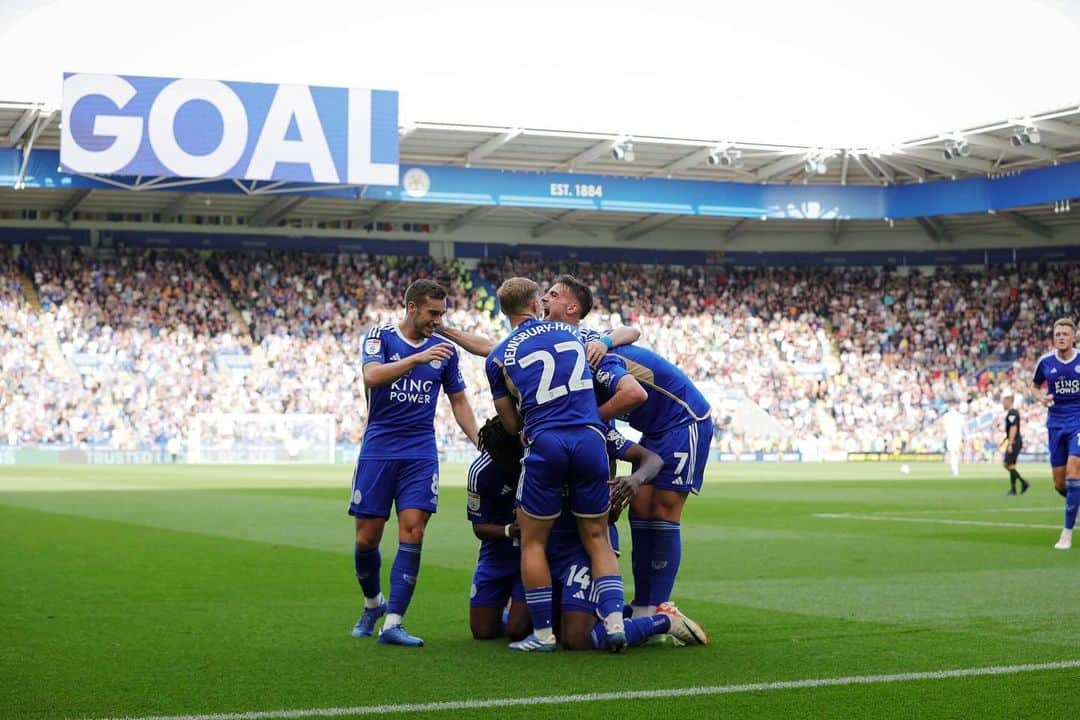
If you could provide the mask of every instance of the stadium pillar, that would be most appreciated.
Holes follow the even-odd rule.
[[[454,259],[454,245],[453,241],[444,239],[429,241],[429,253],[434,259],[450,260]]]

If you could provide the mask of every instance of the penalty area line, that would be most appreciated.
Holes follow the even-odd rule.
[[[482,699],[403,704],[206,714],[112,718],[106,720],[283,720],[302,718],[341,717],[398,713],[426,713],[454,710],[466,710],[533,705],[550,705],[645,699],[657,699],[856,685],[863,685],[1004,675],[1075,668],[1080,668],[1080,659],[1042,663],[984,667],[923,672],[854,676],[683,688],[492,699]]]

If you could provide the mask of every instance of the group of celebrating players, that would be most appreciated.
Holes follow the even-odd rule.
[[[447,395],[459,427],[481,450],[469,470],[467,512],[481,545],[470,595],[470,625],[475,639],[508,637],[513,651],[548,652],[557,648],[621,650],[666,635],[677,645],[708,644],[706,633],[670,601],[681,558],[681,516],[687,496],[700,490],[712,432],[709,403],[682,371],[655,353],[633,345],[638,331],[622,327],[603,335],[578,326],[592,306],[591,290],[573,276],[561,276],[544,294],[530,278],[509,278],[498,290],[500,307],[513,329],[501,342],[441,325],[448,293],[433,281],[417,280],[405,292],[406,316],[400,324],[371,328],[363,346],[363,371],[369,410],[368,426],[354,474],[349,512],[356,519],[355,570],[366,605],[351,634],[368,638],[385,615],[378,642],[415,647],[424,643],[401,625],[418,577],[424,529],[438,502],[438,467],[433,421],[440,386]],[[454,343],[483,358],[497,414],[480,429],[466,397]],[[614,521],[629,507],[635,599],[627,606],[617,555],[619,544]],[[393,504],[398,516],[399,547],[389,574],[389,600],[381,592],[379,544]],[[617,417],[641,433],[640,443],[629,442],[612,425]],[[633,472],[615,477],[616,459],[630,462]]]
[[[501,342],[442,325],[448,292],[430,280],[416,280],[405,293],[406,316],[399,324],[371,328],[364,341],[362,363],[370,418],[355,470],[349,512],[355,519],[355,572],[364,596],[364,609],[351,634],[356,637],[372,637],[378,620],[384,617],[379,643],[416,647],[424,643],[401,625],[417,582],[425,527],[437,507],[440,482],[433,420],[440,387],[448,396],[456,422],[480,451],[468,472],[467,513],[481,546],[470,594],[470,626],[475,639],[509,638],[511,650],[546,653],[557,648],[620,650],[666,635],[678,645],[708,644],[704,630],[670,601],[681,558],[681,517],[688,494],[700,491],[712,433],[709,403],[683,372],[656,353],[634,345],[639,332],[622,327],[601,335],[578,325],[592,307],[591,289],[572,276],[563,275],[543,295],[535,281],[520,277],[508,279],[497,289],[500,306],[512,329]],[[1056,547],[1069,550],[1080,501],[1080,370],[1074,321],[1060,318],[1053,327],[1054,350],[1039,360],[1033,380],[1036,394],[1047,407],[1054,488],[1066,499],[1064,528]],[[484,359],[496,414],[481,429],[467,400],[456,345]],[[629,507],[633,601],[627,606],[617,556],[620,541],[614,521]],[[380,542],[393,505],[397,511],[399,544],[389,576],[389,600],[382,594]],[[1016,458],[1021,444],[1018,428],[1008,428],[1006,463],[1015,492]],[[619,418],[641,433],[640,443],[629,442],[613,425]],[[632,473],[615,475],[616,459],[631,463]]]

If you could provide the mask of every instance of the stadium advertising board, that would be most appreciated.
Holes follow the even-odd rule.
[[[163,176],[360,185],[398,185],[398,94],[393,91],[185,79],[67,73],[63,83],[60,163],[64,171],[92,175]]]

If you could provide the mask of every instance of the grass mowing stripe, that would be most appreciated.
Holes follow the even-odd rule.
[[[846,513],[814,513],[813,517],[829,519],[867,520],[878,521],[901,522],[924,524],[958,525],[969,526],[1038,529],[1061,529],[1061,525],[1041,524],[1031,524],[1004,522],[938,519],[930,518],[918,518],[889,515]]]
[[[112,718],[107,720],[286,720],[296,718],[325,717],[339,717],[401,713],[417,713],[537,705],[575,704],[592,702],[701,696],[853,685],[862,685],[1004,675],[1075,668],[1080,668],[1080,659],[1054,662],[922,672],[810,679],[715,686],[532,697],[432,702],[428,703],[305,709],[171,716]]]

